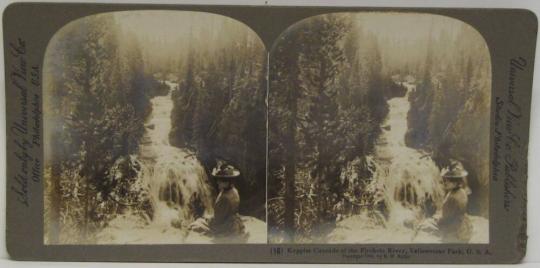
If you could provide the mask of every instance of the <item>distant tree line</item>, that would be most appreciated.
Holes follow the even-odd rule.
[[[134,181],[140,167],[129,155],[135,153],[144,131],[144,121],[151,111],[150,99],[152,94],[163,93],[164,85],[153,79],[144,69],[140,50],[135,39],[127,33],[120,33],[112,15],[107,14],[87,17],[68,24],[53,38],[47,51],[44,74],[46,97],[45,101],[46,139],[50,141],[45,172],[45,235],[47,243],[77,243],[90,241],[93,234],[119,212],[132,205],[140,206],[150,213],[150,208],[143,187],[136,188]]]
[[[241,195],[240,213],[265,220],[266,214],[265,206],[266,202],[266,102],[266,55],[264,46],[252,32],[246,29],[240,30],[235,23],[230,29],[225,25],[221,35],[217,37],[218,48],[206,49],[202,47],[192,47],[187,56],[181,63],[178,88],[173,93],[172,130],[170,134],[171,144],[183,148],[189,148],[202,163],[208,175],[219,160],[235,165],[241,172],[241,176],[235,183]]]
[[[456,35],[452,37],[445,31],[436,36],[434,32],[431,35],[423,64],[419,66],[416,75],[418,84],[416,90],[410,94],[411,108],[408,117],[409,130],[406,136],[406,141],[408,146],[421,149],[431,153],[434,160],[442,168],[448,166],[450,159],[460,160],[469,173],[468,182],[473,193],[470,197],[470,209],[472,213],[487,216],[488,211],[489,161],[489,124],[491,84],[491,68],[489,51],[481,35],[467,25],[463,25]]]
[[[270,61],[269,118],[269,177],[268,190],[270,242],[286,242],[314,240],[335,224],[339,203],[346,202],[349,196],[358,195],[346,191],[364,191],[361,180],[369,180],[371,176],[365,157],[373,151],[375,141],[381,133],[380,126],[388,112],[387,99],[392,96],[403,95],[407,89],[392,82],[389,76],[382,72],[381,57],[376,39],[371,33],[366,33],[346,15],[332,14],[314,17],[295,25],[282,35],[271,52]],[[351,167],[360,175],[355,181],[342,178]]]

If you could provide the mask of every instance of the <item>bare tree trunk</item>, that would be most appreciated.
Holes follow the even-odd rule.
[[[285,208],[284,217],[284,229],[288,235],[287,239],[292,243],[295,239],[295,208],[296,204],[295,195],[295,185],[296,163],[296,142],[295,138],[296,134],[297,104],[297,96],[295,90],[290,90],[289,107],[291,114],[287,125],[287,137],[285,143],[286,152],[285,177],[285,193],[284,204]]]
[[[285,198],[284,202],[285,207],[284,218],[284,228],[288,236],[287,238],[292,242],[294,241],[295,231],[295,206],[296,202],[295,197],[295,184],[296,162],[296,150],[295,145],[289,145],[288,149],[286,165],[285,170]],[[293,142],[288,144],[295,144]]]

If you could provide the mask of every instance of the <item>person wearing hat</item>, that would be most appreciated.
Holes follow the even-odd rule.
[[[219,192],[214,205],[214,213],[213,217],[207,218],[202,217],[193,222],[189,227],[190,230],[212,236],[216,239],[229,241],[245,238],[245,228],[238,212],[239,208],[240,198],[237,190],[234,185],[234,181],[240,176],[240,171],[232,166],[219,162],[217,166],[212,170],[211,175],[216,181]]]
[[[466,184],[466,178],[468,173],[463,167],[461,163],[456,161],[452,161],[450,166],[447,171],[443,174],[443,179],[446,195],[442,207],[442,214],[440,218],[437,222],[438,228],[443,238],[443,242],[452,243],[466,243],[471,239],[472,226],[467,216],[468,194],[468,188]]]
[[[209,220],[209,226],[211,233],[217,236],[232,236],[244,234],[244,230],[245,228],[238,212],[239,211],[240,197],[238,192],[234,185],[234,181],[240,176],[240,171],[232,166],[230,165],[220,163],[217,167],[213,169],[211,174],[216,180],[219,192],[214,205],[214,217]]]

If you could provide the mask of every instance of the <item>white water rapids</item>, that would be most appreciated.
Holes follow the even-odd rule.
[[[415,85],[411,83],[403,83],[407,88],[406,96],[388,99],[389,113],[385,122],[382,127],[383,131],[377,144],[373,160],[376,167],[371,188],[384,200],[388,210],[387,218],[381,221],[374,219],[373,214],[363,213],[346,218],[338,223],[335,230],[328,237],[330,243],[441,243],[440,237],[428,232],[419,231],[414,227],[422,223],[429,208],[428,203],[439,214],[444,195],[441,172],[432,159],[422,152],[405,146],[405,136],[407,132],[407,116],[410,108],[409,93],[415,90]],[[475,216],[469,216],[473,225],[473,234],[470,243],[489,243],[489,225],[487,219]]]
[[[172,127],[171,120],[171,113],[173,106],[171,95],[172,89],[176,88],[176,83],[166,82],[171,89],[167,95],[154,97],[151,101],[153,109],[148,122],[146,134],[140,152],[141,159],[149,164],[143,165],[143,181],[149,185],[151,196],[154,206],[154,223],[168,225],[172,220],[193,221],[192,216],[187,207],[193,195],[199,197],[205,209],[205,214],[213,214],[212,207],[212,191],[203,167],[197,160],[194,155],[185,150],[172,146],[169,141],[169,134]]]
[[[401,225],[406,221],[413,220],[416,214],[420,213],[425,200],[430,198],[437,207],[442,203],[444,192],[439,169],[429,156],[424,155],[420,152],[405,145],[405,136],[408,130],[407,117],[410,106],[408,98],[409,92],[416,89],[413,84],[405,84],[408,90],[406,96],[393,98],[388,101],[389,113],[383,128],[383,132],[376,148],[376,158],[379,167],[374,175],[377,188],[382,190],[389,212],[388,223]]]
[[[152,219],[144,219],[134,211],[117,216],[97,237],[97,243],[104,244],[166,244],[189,243],[213,243],[211,238],[200,234],[188,231],[187,227],[195,218],[190,204],[192,200],[197,199],[204,210],[203,216],[213,216],[213,205],[215,196],[209,183],[205,170],[194,154],[187,150],[172,146],[169,141],[169,134],[172,128],[171,115],[173,104],[171,97],[172,91],[177,87],[176,83],[165,81],[170,89],[167,95],[151,98],[152,111],[146,124],[146,131],[141,144],[139,154],[135,157],[141,164],[140,181],[149,187],[150,197],[154,211]],[[249,234],[248,243],[266,243],[266,223],[252,217],[242,216],[246,229]]]

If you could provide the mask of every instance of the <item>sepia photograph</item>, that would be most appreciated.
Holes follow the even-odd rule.
[[[489,165],[491,89],[491,59],[485,40],[473,27],[459,20],[444,16],[416,13],[381,12],[326,13],[296,23],[283,32],[270,50],[269,85],[268,239],[270,243],[337,243],[341,244],[408,243],[489,243]]]
[[[415,264],[507,264],[526,261],[531,247],[531,194],[531,149],[534,145],[534,68],[538,26],[535,10],[508,6],[476,8],[462,4],[442,8],[435,5],[402,7],[319,4],[315,5],[267,3],[255,4],[162,4],[143,1],[139,3],[13,3],[3,8],[5,121],[5,254],[13,261],[196,263]]]
[[[213,243],[267,243],[266,210],[266,91],[267,55],[264,45],[255,32],[239,21],[212,13],[182,11],[124,11],[87,16],[71,22],[55,33],[47,48],[43,67],[44,115],[44,244],[182,244]]]

